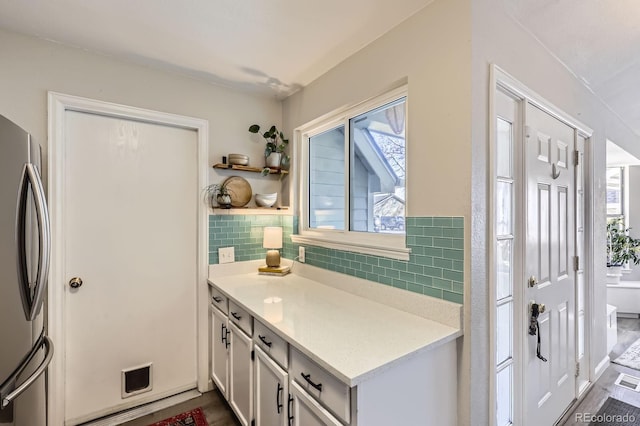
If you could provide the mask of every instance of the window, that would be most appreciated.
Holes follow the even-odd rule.
[[[405,244],[406,110],[407,106],[406,87],[354,107],[340,111],[301,129],[301,144],[302,154],[301,227],[300,238],[313,238],[315,244],[339,248],[335,245],[348,246],[349,250],[392,257],[400,259],[408,259],[408,251]]]
[[[606,205],[608,218],[617,218],[622,217],[624,222],[625,211],[626,207],[625,198],[625,167],[608,167],[606,173],[606,182],[607,186],[606,193]]]

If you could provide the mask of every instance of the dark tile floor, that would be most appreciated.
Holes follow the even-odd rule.
[[[154,423],[187,411],[200,407],[202,408],[210,426],[238,426],[240,425],[228,404],[221,395],[218,390],[213,390],[202,395],[202,396],[134,420],[123,424],[123,426],[147,426]]]
[[[615,381],[618,377],[620,373],[626,373],[632,376],[640,377],[640,371],[626,367],[611,363],[610,365],[592,387],[586,396],[580,403],[565,419],[563,426],[585,425],[588,424],[577,420],[576,413],[585,413],[596,414],[601,406],[609,396],[635,406],[640,407],[640,393],[622,387],[615,384]],[[640,337],[640,319],[624,318],[618,318],[618,341],[610,354],[610,359],[612,360],[619,356],[634,342]]]

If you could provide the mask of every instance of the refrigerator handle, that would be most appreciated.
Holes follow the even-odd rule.
[[[0,410],[6,407],[11,403],[26,390],[42,375],[49,365],[52,359],[54,351],[53,343],[48,336],[43,333],[29,355],[25,357],[22,363],[14,372],[0,387]],[[16,387],[16,382],[18,377],[26,368],[37,352],[43,345],[45,348],[45,358],[33,373],[23,383]]]
[[[19,192],[16,230],[18,275],[20,292],[26,319],[31,322],[39,314],[45,294],[50,260],[50,227],[49,216],[44,191],[39,173],[34,164],[26,163],[23,170]],[[35,287],[32,294],[28,276],[25,237],[26,231],[26,218],[27,200],[30,185],[32,189],[38,222],[39,254],[38,265]]]

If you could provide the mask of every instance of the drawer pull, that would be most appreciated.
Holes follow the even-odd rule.
[[[288,425],[291,426],[294,419],[293,412],[293,402],[294,400],[290,393],[288,397]]]
[[[276,398],[277,409],[277,413],[280,414],[283,407],[283,405],[281,402],[281,394],[284,389],[280,384],[278,381],[277,385]]]
[[[321,392],[322,390],[322,383],[317,383],[319,384],[314,383],[311,379],[311,375],[310,374],[306,374],[306,376],[302,371],[301,375],[309,385],[310,385],[317,390]]]
[[[220,303],[223,299],[221,297],[217,296],[213,296],[212,298],[216,303]]]
[[[271,348],[272,344],[272,342],[268,342],[266,339],[266,336],[258,335],[259,339],[267,346],[270,348]]]
[[[240,321],[242,317],[243,316],[239,315],[235,312],[231,312],[231,314],[236,320]]]

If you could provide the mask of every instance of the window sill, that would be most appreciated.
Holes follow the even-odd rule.
[[[346,243],[313,236],[305,236],[295,234],[297,235],[291,235],[291,239],[294,243],[299,244],[316,246],[333,249],[341,250],[363,254],[379,256],[399,260],[408,261],[410,258],[411,249],[407,248],[397,248],[389,247],[381,248],[362,244]]]

